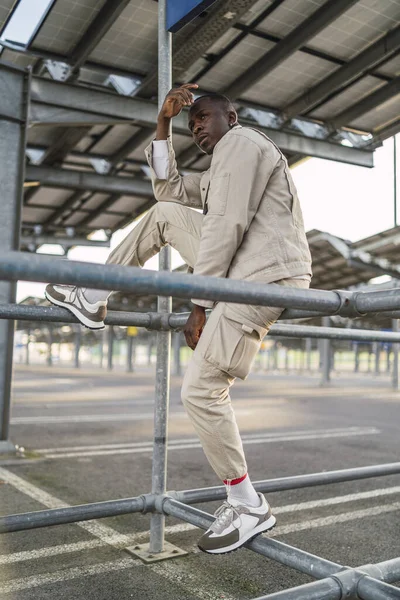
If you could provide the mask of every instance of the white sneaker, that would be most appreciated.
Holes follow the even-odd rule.
[[[213,554],[218,554],[227,553],[237,549],[258,535],[273,528],[276,523],[276,519],[273,515],[269,506],[265,498],[262,494],[258,494],[261,502],[260,506],[256,508],[237,503],[232,500],[231,503],[227,501],[215,512],[216,520],[200,539],[198,543],[199,548],[205,552]]]
[[[103,329],[105,326],[104,322],[107,312],[107,301],[99,301],[93,304],[86,299],[81,288],[64,285],[58,285],[48,284],[45,290],[45,296],[52,304],[63,307],[67,309],[74,314],[83,325],[90,329]]]

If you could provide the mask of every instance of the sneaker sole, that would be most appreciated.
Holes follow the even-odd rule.
[[[89,329],[94,330],[100,330],[105,328],[104,322],[98,323],[91,321],[84,316],[74,305],[62,302],[53,298],[45,291],[45,298],[52,304],[66,309],[70,311],[79,321],[82,325]]]
[[[205,550],[199,546],[198,546],[200,550],[208,554],[226,554],[237,550],[243,546],[243,545],[252,540],[261,534],[267,532],[271,530],[275,527],[276,523],[276,519],[273,514],[268,520],[257,527],[235,543],[229,546],[212,550]]]

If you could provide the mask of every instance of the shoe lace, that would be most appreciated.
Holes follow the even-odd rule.
[[[249,513],[248,509],[244,506],[235,507],[226,501],[218,508],[214,514],[216,519],[210,528],[215,534],[220,534],[228,527],[237,519],[239,519],[239,525],[233,525],[238,529],[242,524],[240,515],[243,513]]]
[[[79,287],[73,287],[71,291],[70,301],[73,303],[76,301],[78,294]]]

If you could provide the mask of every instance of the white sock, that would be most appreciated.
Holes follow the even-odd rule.
[[[253,507],[259,507],[261,503],[260,499],[249,478],[248,473],[245,476],[237,479],[229,480],[225,480],[224,482],[227,488],[227,497],[229,503],[231,500]]]
[[[85,297],[89,303],[94,304],[100,301],[105,302],[103,301],[107,301],[108,298],[111,293],[111,292],[107,290],[103,290],[91,289],[87,288],[82,290],[84,294]]]

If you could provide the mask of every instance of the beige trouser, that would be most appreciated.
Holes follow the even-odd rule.
[[[201,441],[206,456],[217,475],[222,480],[239,478],[248,472],[241,439],[228,392],[236,377],[245,379],[249,373],[263,338],[283,311],[279,308],[241,305],[218,302],[209,317],[185,375],[182,387],[182,401]],[[107,262],[113,264],[141,266],[167,243],[175,248],[190,267],[194,267],[199,245],[203,215],[189,208],[173,202],[161,202],[154,206],[111,254]],[[310,286],[307,281],[295,279],[286,279],[275,283],[304,289]]]

